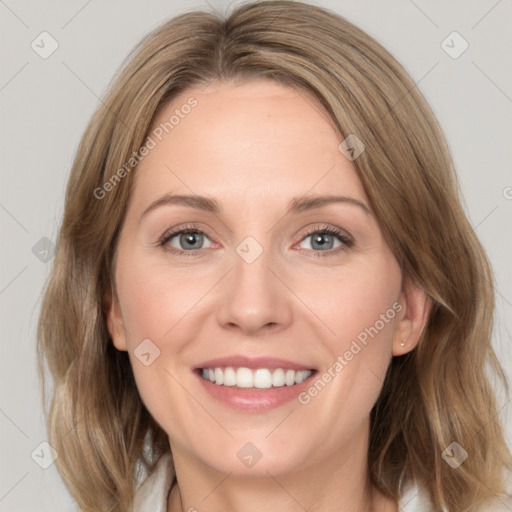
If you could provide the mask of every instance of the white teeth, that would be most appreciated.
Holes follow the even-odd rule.
[[[263,389],[272,387],[272,373],[267,369],[258,369],[254,374],[254,387]]]
[[[216,368],[214,371],[215,379],[215,383],[222,386],[224,378],[222,370],[220,368]]]
[[[285,382],[287,386],[290,386],[294,384],[295,382],[295,373],[297,373],[293,370],[287,370],[285,376]]]
[[[276,387],[280,387],[284,386],[285,382],[285,373],[283,369],[275,369],[272,375],[272,385]]]
[[[236,386],[243,388],[249,388],[253,387],[254,380],[252,371],[250,369],[241,367],[237,369],[236,374]]]
[[[231,386],[236,386],[240,388],[252,388],[267,389],[273,387],[291,386],[303,382],[313,373],[309,370],[294,370],[290,369],[286,370],[280,368],[273,370],[263,368],[255,370],[243,367],[235,369],[231,367],[223,368],[217,367],[202,370],[202,375],[204,379],[209,381],[218,385]]]
[[[295,379],[295,384],[298,384],[302,382],[309,376],[308,371],[305,371],[304,370],[296,372]]]
[[[235,386],[237,382],[236,375],[236,373],[234,369],[230,367],[224,369],[224,380],[223,384],[226,386]]]

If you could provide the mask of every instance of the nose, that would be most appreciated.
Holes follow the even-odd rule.
[[[271,257],[270,251],[265,251],[254,261],[249,263],[236,253],[234,259],[234,267],[223,280],[219,306],[217,310],[217,319],[222,328],[240,332],[249,335],[278,331],[288,327],[292,320],[292,306],[293,294],[285,284],[286,280]]]

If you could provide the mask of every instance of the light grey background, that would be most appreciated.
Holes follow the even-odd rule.
[[[40,261],[31,249],[43,236],[55,241],[62,213],[65,184],[81,134],[122,60],[142,37],[163,20],[195,7],[209,8],[206,2],[150,0],[146,2],[85,0],[33,2],[0,0],[1,61],[0,66],[1,149],[0,218],[2,232],[0,287],[1,334],[0,433],[0,511],[73,511],[73,501],[60,481],[54,465],[42,470],[30,456],[46,453],[37,447],[46,439],[35,362],[35,332],[43,284],[52,263]],[[511,0],[452,1],[402,0],[383,1],[363,0],[325,1],[313,2],[337,11],[381,42],[406,67],[430,103],[445,132],[457,167],[469,217],[488,252],[496,274],[498,307],[494,343],[508,374],[512,376],[511,322],[512,304],[512,243],[511,239],[512,179],[510,172],[512,149],[512,71],[510,22],[512,11]],[[469,48],[455,60],[444,51],[440,43],[455,30],[469,43]],[[30,46],[44,30],[50,33],[60,46],[51,56],[44,60]],[[507,422],[508,440],[512,440],[512,405],[500,394],[501,419]],[[229,2],[218,0],[212,5],[228,7]],[[458,41],[448,38],[449,45],[460,49]]]

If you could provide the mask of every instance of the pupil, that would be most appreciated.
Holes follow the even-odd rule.
[[[196,233],[188,233],[183,235],[185,242],[185,246],[188,244],[192,245],[197,244],[198,240],[198,236],[199,238],[200,236],[200,234]],[[200,242],[200,237],[199,239]]]
[[[316,244],[319,248],[325,248],[328,244],[329,246],[329,239],[332,235],[324,234],[318,234],[320,235],[316,235],[313,239],[313,245],[314,249]]]

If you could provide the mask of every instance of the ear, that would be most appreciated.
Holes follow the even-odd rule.
[[[109,333],[112,339],[114,345],[119,351],[127,351],[126,332],[117,296],[117,295],[112,288],[105,294],[104,301],[104,305],[106,313],[107,327]]]
[[[393,356],[399,356],[409,352],[416,347],[428,320],[432,305],[431,301],[423,289],[406,278],[398,301],[402,308],[398,319],[393,342],[392,353]]]

